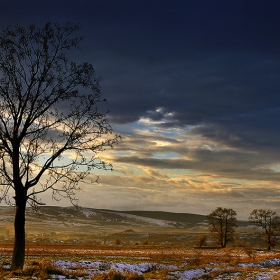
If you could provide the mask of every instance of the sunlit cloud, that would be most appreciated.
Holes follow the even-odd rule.
[[[145,171],[147,174],[147,175],[160,178],[167,179],[168,177],[166,174],[156,171],[148,169],[145,169]]]

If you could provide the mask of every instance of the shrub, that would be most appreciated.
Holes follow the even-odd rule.
[[[198,245],[200,249],[203,245],[207,244],[206,243],[207,237],[206,235],[202,235],[200,237],[199,235]]]
[[[60,269],[55,266],[51,261],[45,260],[43,260],[39,262],[33,262],[30,266],[20,270],[11,271],[10,276],[14,276],[31,277],[35,277],[41,280],[45,280],[49,279],[49,275],[52,274],[60,275],[64,275],[64,272]]]
[[[241,240],[237,239],[239,240],[235,240],[234,245],[235,247],[239,247],[242,248],[246,247],[246,245],[245,241]]]
[[[116,238],[118,239],[115,239],[114,243],[116,244],[114,245],[121,245],[121,243],[122,243],[120,239]]]
[[[250,243],[246,243],[246,246],[244,248],[244,252],[250,257],[254,257],[255,255],[255,251],[253,249],[251,244]]]

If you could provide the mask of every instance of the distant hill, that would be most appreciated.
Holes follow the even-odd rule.
[[[180,228],[195,227],[205,223],[207,223],[207,218],[202,215],[183,213],[176,213],[160,211],[121,211],[102,209],[85,208],[81,207],[78,208],[72,207],[42,206],[39,213],[34,213],[31,209],[27,209],[26,214],[27,226],[29,221],[38,223],[50,220],[65,223],[75,223],[79,222],[88,224],[90,222],[97,227],[106,225],[110,226],[122,224],[128,224],[132,226],[145,226],[156,227],[160,226],[174,228]],[[13,207],[4,206],[0,208],[0,221],[5,222],[12,222],[14,217],[14,211]]]
[[[207,220],[205,216],[196,214],[182,213],[178,213],[159,211],[123,211],[123,213],[131,214],[136,216],[147,217],[149,218],[162,220],[175,222],[191,224],[198,224],[202,223],[207,222]]]
[[[113,238],[120,238],[128,242],[135,242],[153,236],[154,242],[163,242],[168,239],[171,243],[174,236],[184,236],[185,239],[191,236],[208,232],[207,216],[185,213],[176,213],[160,211],[121,211],[102,209],[49,206],[44,206],[40,208],[41,214],[35,213],[30,209],[27,209],[26,216],[26,227],[27,237],[29,242],[61,242],[97,242],[95,243],[113,242]],[[13,236],[13,222],[15,212],[13,207],[3,206],[0,209],[0,241],[7,242],[12,240]]]

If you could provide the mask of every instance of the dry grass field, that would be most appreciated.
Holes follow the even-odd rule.
[[[169,279],[259,279],[280,279],[280,252],[275,251],[269,252],[251,248],[203,249],[184,247],[177,245],[79,245],[27,244],[26,255],[26,266],[23,271],[15,272],[11,272],[8,270],[10,262],[12,249],[12,244],[0,244],[1,264],[0,275],[1,279],[77,279],[81,280],[90,279],[102,280],[135,279],[156,279],[160,280]]]

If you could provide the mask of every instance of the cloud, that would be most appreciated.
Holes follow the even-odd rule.
[[[142,166],[147,169],[176,169],[189,170],[207,173],[217,177],[235,178],[253,180],[279,181],[278,173],[272,167],[278,163],[279,159],[277,153],[272,157],[270,152],[264,153],[260,157],[258,151],[252,151],[228,145],[228,142],[218,141],[213,137],[203,135],[203,137],[196,133],[196,128],[189,132],[191,137],[188,137],[188,132],[184,135],[175,135],[171,141],[169,136],[159,135],[151,132],[141,135],[141,133],[137,134],[130,138],[126,138],[118,149],[126,152],[126,154],[113,156],[111,159],[115,162],[135,166]],[[231,135],[232,142],[240,141]]]
[[[84,193],[78,194],[83,205],[91,206],[93,202],[96,208],[107,208],[123,210],[158,210],[178,212],[186,212],[208,214],[218,206],[234,208],[237,211],[239,219],[247,219],[250,213],[254,208],[275,209],[279,208],[276,198],[280,196],[280,190],[277,184],[265,183],[257,183],[249,185],[244,185],[228,181],[222,182],[211,177],[202,176],[200,181],[194,180],[196,175],[178,175],[177,177],[173,174],[174,178],[164,179],[153,177],[148,177],[136,175],[127,177],[103,174],[101,177],[99,184],[84,186]],[[87,195],[90,189],[95,195],[91,197]]]
[[[148,169],[147,169],[144,171],[148,174],[147,175],[156,177],[164,179],[166,179],[169,177],[165,174],[161,173],[160,172]]]
[[[110,110],[108,118],[115,131],[123,134],[123,141],[113,150],[100,153],[102,159],[113,164],[115,172],[110,173],[94,170],[100,177],[100,185],[90,185],[90,178],[79,198],[83,205],[105,208],[185,211],[208,214],[218,206],[237,208],[244,219],[256,207],[279,209],[276,202],[279,197],[280,135],[280,100],[279,96],[280,82],[279,34],[280,18],[278,14],[280,2],[276,1],[201,1],[122,1],[118,3],[112,0],[86,1],[82,6],[73,1],[51,1],[47,3],[32,3],[25,1],[18,3],[10,1],[3,4],[0,20],[2,26],[17,23],[24,26],[33,22],[39,25],[51,20],[62,24],[68,20],[81,23],[81,35],[86,36],[79,52],[71,53],[71,58],[77,62],[88,61],[94,65],[97,75],[102,76],[101,87],[103,97],[107,99],[106,109]]]

